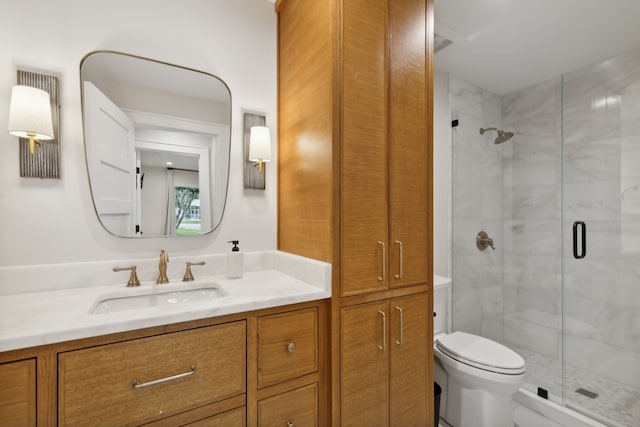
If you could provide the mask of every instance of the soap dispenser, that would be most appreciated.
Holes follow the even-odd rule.
[[[232,252],[227,255],[227,278],[238,278],[242,277],[243,271],[243,255],[240,251],[238,246],[239,242],[238,240],[234,240],[226,242],[233,244]]]

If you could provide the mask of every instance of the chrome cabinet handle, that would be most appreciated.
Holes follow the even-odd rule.
[[[287,421],[287,427],[295,427],[295,424],[293,422],[289,421]]]
[[[400,321],[399,325],[400,339],[395,341],[396,344],[398,345],[402,345],[403,343],[403,311],[399,306],[395,306],[395,310],[399,311],[400,315]]]
[[[294,353],[296,350],[296,344],[293,342],[289,342],[287,346],[287,351],[290,353]]]
[[[385,244],[381,241],[377,241],[378,246],[382,247],[382,275],[378,277],[378,281],[383,281],[386,276],[386,249]]]
[[[196,365],[191,365],[189,373],[187,372],[167,377],[142,383],[137,379],[133,379],[131,383],[133,389],[137,389],[151,386],[175,380],[193,375],[196,371]]]
[[[381,314],[382,318],[382,327],[383,325],[382,332],[382,345],[378,345],[379,350],[383,351],[385,350],[386,340],[386,315],[382,310],[378,310],[378,313]]]
[[[397,240],[395,240],[395,244],[399,246],[399,261],[400,259],[399,268],[399,274],[395,274],[395,278],[398,279],[402,278],[403,274],[403,245],[401,241]]]

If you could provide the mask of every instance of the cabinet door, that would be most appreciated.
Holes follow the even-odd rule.
[[[388,410],[388,359],[389,355],[388,332],[388,305],[386,301],[353,306],[342,309],[341,324],[342,335],[341,416],[341,425],[345,427],[350,426],[378,426],[387,424]]]
[[[36,426],[36,363],[35,359],[30,359],[17,362],[6,363],[0,365],[0,426],[5,426],[9,427],[18,426]]]
[[[342,264],[342,295],[351,295],[387,289],[386,266],[388,251],[388,202],[387,95],[386,80],[387,0],[349,0],[343,2],[342,143],[342,258],[349,261]]]
[[[429,346],[433,346],[429,339],[428,322],[429,310],[427,310],[428,300],[427,293],[391,299],[389,309],[391,313],[391,344],[390,417],[392,426],[401,426],[406,427],[427,425],[427,409],[428,389],[433,385],[427,384],[429,357]]]
[[[389,275],[390,287],[427,282],[427,141],[427,113],[426,23],[427,14],[425,0],[395,0],[390,3],[390,39],[389,80],[390,90],[389,133],[390,171],[389,175],[390,215],[390,233],[389,246],[390,270]]]

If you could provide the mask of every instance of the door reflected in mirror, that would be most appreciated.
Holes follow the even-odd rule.
[[[80,70],[86,159],[94,207],[102,225],[114,235],[125,237],[184,236],[209,233],[219,225],[225,206],[229,171],[231,100],[229,89],[223,81],[210,74],[175,65],[116,52],[99,51],[90,53],[82,60]]]

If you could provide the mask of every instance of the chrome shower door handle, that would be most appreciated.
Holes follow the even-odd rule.
[[[382,247],[382,275],[378,277],[378,281],[384,281],[386,276],[386,248],[385,244],[381,241],[378,241],[377,244],[380,247]]]
[[[400,338],[400,339],[395,341],[396,345],[400,345],[399,346],[403,345],[403,311],[399,306],[395,306],[395,310],[399,312],[400,316],[399,326]]]
[[[403,245],[401,241],[397,240],[395,240],[395,244],[399,246],[399,273],[398,273],[393,276],[397,279],[401,279],[403,275]]]
[[[378,312],[382,317],[382,344],[378,346],[379,350],[383,351],[385,350],[386,342],[386,316],[385,312],[379,309]]]

